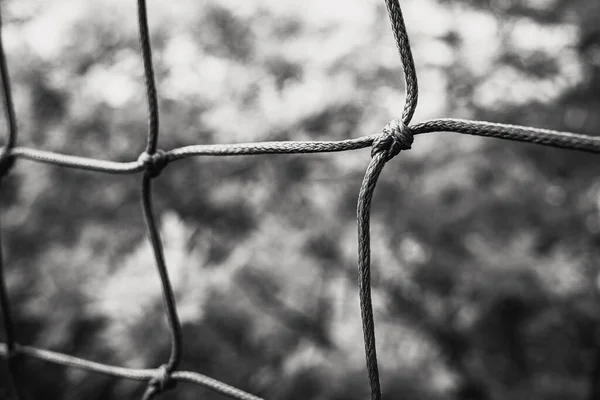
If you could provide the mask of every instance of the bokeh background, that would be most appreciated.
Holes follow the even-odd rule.
[[[600,399],[600,158],[591,154],[449,133],[418,135],[412,148],[386,165],[374,196],[372,228],[373,292],[384,399],[551,399]],[[184,332],[184,357],[181,368],[200,372],[269,399],[359,400],[368,396],[356,279],[356,204],[360,183],[370,157],[368,149],[340,154],[199,157],[170,164],[154,185],[155,206]],[[379,132],[389,120],[400,117],[404,99],[403,75],[383,0],[191,0],[149,1],[148,10],[161,112],[160,147],[166,149],[192,144],[280,140],[339,140]],[[158,280],[140,209],[140,176],[117,176],[73,170],[20,160],[3,185],[0,199],[8,284],[20,342],[106,363],[137,368],[156,367],[168,359],[169,343]],[[421,98],[413,122],[440,117],[484,119],[595,135],[600,127],[600,3],[596,0],[402,0],[419,78]],[[3,2],[4,37],[20,130],[18,145],[109,160],[132,161],[144,150],[147,125],[143,72],[138,43],[134,0],[9,0]],[[139,399],[145,385],[26,359],[18,382],[28,399]],[[222,399],[219,395],[193,385],[181,384],[163,399]],[[0,369],[0,398],[7,393],[6,369]]]

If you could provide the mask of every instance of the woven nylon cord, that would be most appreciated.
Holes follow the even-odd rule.
[[[393,33],[400,55],[405,78],[406,90],[406,95],[405,104],[402,117],[402,121],[408,126],[414,114],[417,105],[418,97],[418,86],[416,70],[408,37],[400,5],[398,0],[385,0],[392,28]]]
[[[161,151],[157,152],[156,148],[158,137],[159,119],[157,93],[154,77],[153,68],[151,46],[149,34],[146,5],[145,0],[138,0],[138,20],[141,52],[144,66],[145,80],[147,90],[149,127],[147,136],[148,140],[146,152],[141,155],[139,160],[144,166],[146,171],[142,179],[142,208],[146,223],[148,235],[155,258],[156,265],[162,286],[163,301],[171,334],[171,353],[168,362],[158,369],[156,379],[152,379],[145,394],[143,399],[150,399],[155,394],[168,389],[172,389],[175,385],[166,383],[171,381],[171,374],[177,367],[181,358],[182,339],[181,328],[175,302],[175,298],[166,267],[161,239],[156,225],[152,207],[151,180],[157,177],[166,165],[165,154]]]
[[[426,121],[408,127],[414,136],[425,133],[450,132],[530,143],[563,149],[576,150],[600,154],[600,137],[514,125],[446,118]],[[167,163],[194,156],[230,156],[276,154],[297,154],[338,152],[362,149],[373,145],[374,141],[386,135],[379,133],[341,141],[291,141],[221,144],[191,145],[167,151],[164,156]],[[9,154],[16,159],[21,159],[64,167],[113,174],[130,174],[137,173],[146,170],[142,161],[117,162],[62,154],[25,147],[14,147]]]
[[[156,151],[159,129],[159,116],[157,95],[152,58],[152,53],[148,26],[146,0],[138,0],[138,17],[139,37],[143,63],[148,105],[148,110],[149,114],[148,123],[149,127],[148,131],[146,152],[151,155]]]
[[[371,153],[372,157],[366,172],[358,195],[357,212],[358,236],[358,277],[359,295],[365,350],[367,371],[369,380],[372,400],[381,400],[381,390],[377,357],[374,320],[371,296],[370,267],[370,211],[373,194],[378,179],[386,163],[402,150],[410,149],[413,139],[413,134],[408,126],[416,108],[418,96],[418,86],[415,66],[401,9],[397,0],[385,0],[393,32],[402,62],[406,85],[406,98],[401,121],[392,121],[384,130],[384,135],[374,141]]]
[[[174,293],[170,283],[161,241],[153,213],[151,183],[169,163],[193,156],[225,156],[275,154],[293,154],[350,151],[370,147],[372,156],[364,177],[359,194],[357,208],[358,236],[358,281],[365,346],[366,361],[372,399],[382,399],[377,361],[370,281],[370,208],[376,184],[385,164],[402,150],[410,149],[414,135],[433,132],[451,132],[531,143],[564,149],[600,153],[600,137],[514,125],[455,119],[437,119],[410,125],[417,104],[418,94],[417,76],[408,37],[399,2],[395,0],[385,0],[395,40],[399,51],[405,77],[406,97],[401,119],[392,121],[379,133],[341,141],[290,141],[226,144],[193,145],[165,151],[157,149],[159,130],[159,110],[145,0],[138,0],[138,19],[140,43],[148,105],[148,129],[146,149],[136,161],[112,161],[62,154],[24,147],[16,147],[17,127],[2,39],[0,10],[0,77],[2,81],[3,106],[8,126],[6,141],[0,153],[0,187],[15,160],[21,159],[50,164],[57,166],[113,174],[129,174],[143,172],[141,202],[149,240],[154,253],[156,266],[162,285],[163,300],[171,337],[171,352],[168,362],[155,369],[132,369],[103,364],[59,353],[18,344],[6,288],[2,249],[0,244],[0,305],[6,340],[5,344],[0,343],[0,356],[7,358],[9,372],[14,382],[17,369],[14,362],[18,354],[65,366],[78,368],[110,376],[148,382],[142,399],[149,400],[162,392],[174,388],[176,382],[187,382],[197,384],[232,398],[244,400],[260,400],[260,398],[199,373],[177,370],[182,351],[181,328],[177,313]],[[18,399],[20,394],[14,392],[14,397]]]

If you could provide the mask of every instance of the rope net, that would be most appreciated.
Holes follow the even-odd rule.
[[[195,145],[164,151],[157,148],[159,132],[159,113],[145,0],[137,0],[140,47],[144,68],[148,107],[148,128],[146,149],[135,162],[116,162],[75,156],[16,146],[18,132],[7,65],[0,32],[0,77],[2,81],[3,108],[8,124],[6,142],[0,153],[0,184],[18,158],[65,167],[114,174],[141,174],[141,203],[147,231],[161,283],[164,307],[170,330],[171,349],[169,359],[160,367],[153,369],[132,369],[99,363],[18,343],[3,271],[4,263],[0,244],[0,300],[6,343],[0,343],[0,355],[6,359],[9,373],[14,381],[17,371],[15,364],[17,357],[25,356],[69,367],[78,368],[111,376],[146,382],[147,386],[142,399],[149,400],[166,391],[174,389],[178,382],[188,382],[200,385],[233,399],[254,400],[261,398],[201,374],[178,369],[183,347],[181,329],[173,291],[167,270],[160,235],[155,222],[152,203],[152,183],[166,166],[175,161],[194,156],[224,156],[266,154],[292,154],[348,151],[371,147],[371,160],[367,168],[359,193],[357,210],[358,232],[358,284],[367,368],[372,400],[380,400],[382,396],[378,368],[370,280],[370,210],[374,191],[378,178],[387,162],[404,150],[410,149],[415,135],[433,132],[451,132],[525,142],[566,149],[600,153],[600,138],[572,133],[521,126],[455,119],[437,119],[411,125],[418,99],[417,75],[399,0],[385,0],[395,40],[401,58],[406,86],[406,100],[401,118],[388,123],[380,133],[339,141],[282,141],[229,144]],[[19,388],[15,384],[13,397],[20,400]]]

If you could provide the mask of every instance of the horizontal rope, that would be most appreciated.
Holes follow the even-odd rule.
[[[410,126],[413,135],[428,133],[445,132],[503,139],[537,144],[552,147],[596,153],[600,153],[600,137],[516,125],[457,119],[445,118],[426,121]],[[228,156],[274,154],[295,154],[339,152],[362,149],[371,146],[376,139],[380,138],[385,134],[381,133],[340,141],[279,141],[248,143],[192,145],[174,149],[166,152],[167,163],[194,156]],[[9,151],[10,156],[17,158],[64,167],[115,174],[131,174],[145,171],[143,161],[118,162],[68,155],[25,147],[17,147]]]
[[[525,142],[557,148],[583,151],[595,153],[600,153],[600,136],[592,136],[567,132],[516,125],[470,120],[447,118],[426,121],[410,127],[414,135],[433,132],[451,132],[485,137],[489,137],[522,142]]]
[[[128,174],[140,172],[144,170],[143,162],[139,161],[125,162],[108,161],[84,157],[68,155],[47,151],[24,147],[15,147],[9,154],[18,159],[22,159],[64,167],[78,169],[116,174]]]
[[[149,381],[155,377],[159,369],[137,369],[120,367],[99,363],[57,352],[21,345],[16,345],[15,349],[15,353],[68,367],[73,367],[114,377],[130,379],[140,381]],[[199,373],[186,371],[176,371],[171,374],[171,378],[178,381],[198,384],[232,398],[244,400],[262,400],[261,398],[250,394]],[[0,343],[0,356],[7,358],[8,354],[6,343]]]

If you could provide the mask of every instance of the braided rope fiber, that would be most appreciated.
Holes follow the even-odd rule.
[[[357,208],[358,234],[358,284],[367,368],[372,400],[380,400],[382,396],[378,369],[370,278],[370,209],[377,181],[386,163],[402,151],[411,148],[415,135],[434,132],[451,132],[531,143],[558,148],[600,153],[600,137],[521,126],[455,119],[435,119],[411,125],[418,98],[417,75],[399,0],[385,0],[394,36],[402,63],[406,86],[406,98],[401,118],[388,123],[382,132],[342,141],[285,141],[229,144],[193,145],[165,151],[157,149],[159,130],[159,113],[145,0],[138,0],[138,23],[141,53],[143,62],[148,106],[148,128],[146,149],[136,161],[118,162],[81,157],[16,146],[17,126],[10,85],[10,80],[0,32],[0,78],[2,82],[2,99],[8,125],[6,141],[0,153],[0,192],[2,188],[2,178],[7,175],[16,160],[26,160],[70,168],[114,174],[127,174],[142,173],[141,203],[149,240],[154,253],[155,263],[162,286],[163,301],[170,332],[171,352],[168,360],[156,369],[131,369],[99,363],[56,352],[36,348],[18,343],[5,281],[1,241],[0,246],[0,306],[6,342],[0,344],[0,355],[6,359],[9,372],[12,379],[19,373],[15,360],[21,355],[69,367],[78,368],[110,376],[146,382],[147,386],[142,399],[149,400],[166,391],[174,389],[179,382],[186,382],[200,385],[234,399],[256,400],[261,398],[198,373],[178,370],[183,347],[181,329],[174,296],[166,266],[160,235],[155,222],[152,204],[152,182],[169,163],[193,156],[224,156],[270,154],[291,154],[337,152],[355,150],[371,147],[371,158],[359,192]],[[14,384],[13,398],[22,398]]]

